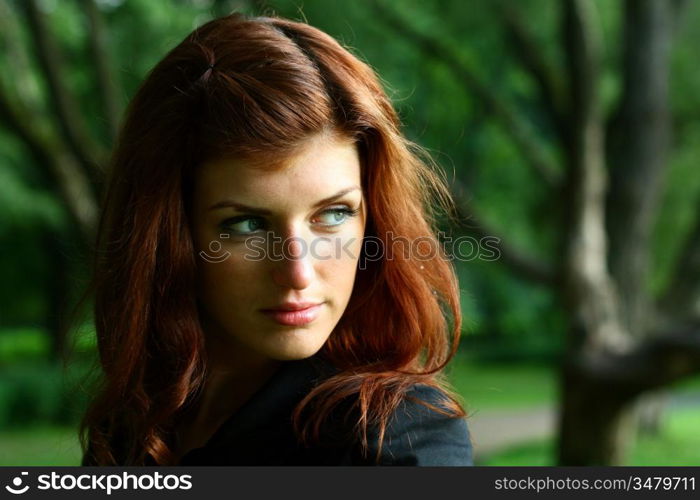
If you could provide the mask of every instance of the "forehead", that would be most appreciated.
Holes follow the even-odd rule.
[[[241,160],[233,158],[223,158],[201,164],[195,177],[195,199],[200,202],[213,203],[229,198],[243,204],[258,205],[265,203],[291,202],[311,198],[315,201],[352,185],[360,185],[360,164],[357,148],[349,139],[333,136],[319,135],[307,141],[294,152],[278,158],[270,158],[263,160]]]

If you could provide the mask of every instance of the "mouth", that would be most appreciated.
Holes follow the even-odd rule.
[[[263,309],[261,312],[279,324],[286,326],[299,326],[311,323],[319,316],[322,307],[324,303],[319,303],[315,304],[309,304],[297,305],[295,309],[286,309],[282,308],[274,309]]]

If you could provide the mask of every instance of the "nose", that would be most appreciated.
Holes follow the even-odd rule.
[[[307,241],[298,236],[286,239],[282,242],[281,255],[281,260],[274,262],[273,275],[273,279],[275,283],[281,287],[290,288],[301,290],[306,288],[312,283],[315,276],[314,263]]]

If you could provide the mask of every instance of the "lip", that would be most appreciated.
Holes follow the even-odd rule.
[[[285,303],[274,309],[262,309],[263,313],[281,325],[290,326],[301,326],[313,322],[319,316],[323,303]]]
[[[264,309],[264,311],[298,311],[306,309],[320,304],[323,302],[286,302],[269,309]]]

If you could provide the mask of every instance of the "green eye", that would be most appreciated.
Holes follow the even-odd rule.
[[[353,210],[347,207],[336,207],[338,208],[333,208],[323,211],[320,218],[322,220],[321,225],[331,227],[340,225],[347,221],[350,217],[354,217],[360,210]]]
[[[220,230],[233,236],[247,236],[266,229],[266,224],[264,218],[247,215],[241,215],[224,220],[220,225]],[[331,228],[339,226],[345,223],[350,218],[356,216],[359,212],[359,208],[354,210],[346,206],[342,206],[324,210],[320,215],[315,218],[313,222],[321,226]]]
[[[264,224],[260,218],[247,216],[240,216],[225,220],[221,225],[221,229],[225,232],[227,232],[233,235],[247,235],[255,232],[263,228]]]

